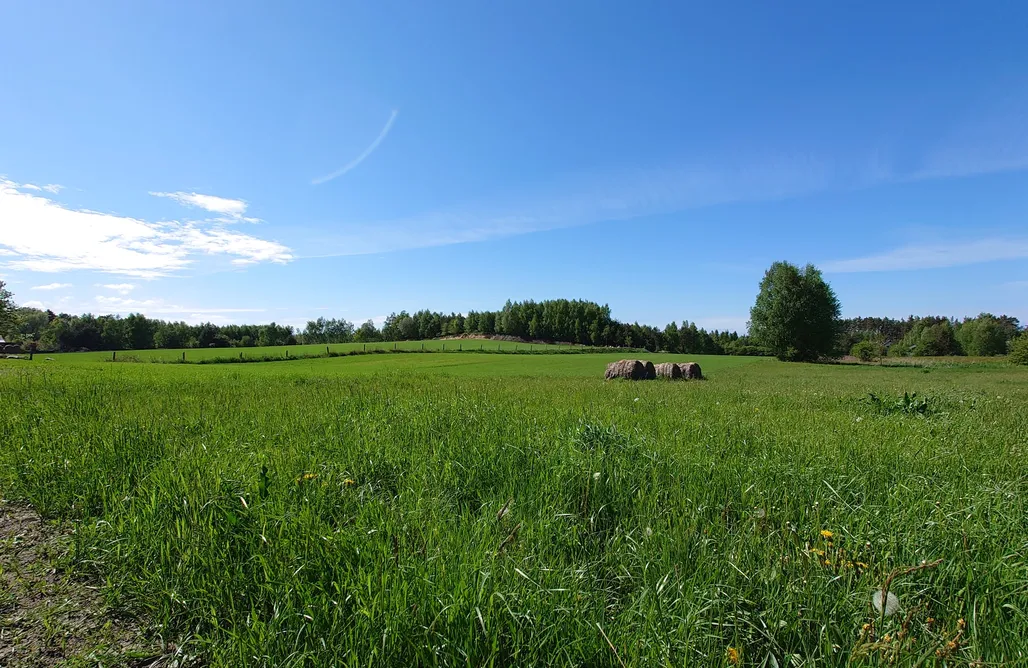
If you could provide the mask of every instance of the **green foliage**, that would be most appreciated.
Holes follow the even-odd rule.
[[[4,281],[0,280],[0,333],[6,333],[12,321],[12,313],[14,309],[13,295],[6,287]]]
[[[765,347],[780,359],[795,361],[814,361],[833,354],[839,329],[840,305],[833,291],[813,265],[808,265],[802,270],[788,262],[775,262],[765,273],[756,302],[751,311],[750,334],[756,344]]]
[[[857,358],[863,362],[871,362],[879,359],[885,355],[885,349],[882,343],[878,341],[870,339],[866,339],[853,345],[850,351],[850,355]]]
[[[928,397],[919,397],[916,392],[912,393],[904,392],[903,396],[895,400],[882,398],[870,392],[865,402],[880,414],[893,414],[912,415],[926,417],[934,412],[932,403]]]
[[[364,343],[382,341],[382,335],[376,327],[373,321],[369,319],[362,324],[354,333],[353,340],[357,342]]]
[[[1008,325],[989,313],[982,313],[976,318],[964,320],[956,329],[955,334],[964,354],[972,356],[991,356],[1002,355],[1007,352],[1007,342],[1011,334]]]
[[[1002,366],[933,370],[798,366],[724,356],[700,360],[711,381],[701,384],[605,383],[599,378],[609,355],[373,355],[302,363],[199,367],[175,365],[21,362],[16,373],[0,373],[3,410],[0,445],[0,498],[27,503],[74,529],[68,576],[90,575],[103,593],[209,666],[530,666],[727,666],[727,647],[738,649],[745,665],[932,665],[938,648],[951,664],[1015,664],[1028,633],[1028,618],[1019,613],[1026,574],[1019,560],[1028,508],[1021,408],[1028,400],[1023,370]],[[893,571],[938,559],[943,563],[890,582],[904,613],[883,619],[871,608],[871,594]],[[949,403],[978,398],[978,409],[918,416],[925,396]],[[870,387],[882,398],[882,412],[852,403]],[[901,631],[918,642],[894,655],[890,643]]]
[[[1012,363],[1018,365],[1028,365],[1028,333],[1024,333],[1011,342],[1009,351],[1008,360]]]
[[[890,349],[890,354],[921,357],[944,356],[958,355],[962,352],[954,331],[949,319],[941,317],[925,317],[914,320],[913,325],[903,339],[894,346],[897,350]]]

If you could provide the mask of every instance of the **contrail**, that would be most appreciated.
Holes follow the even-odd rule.
[[[380,144],[386,137],[390,131],[393,124],[398,115],[398,109],[392,111],[390,117],[377,137],[359,156],[343,167],[331,173],[313,180],[311,185],[317,185],[325,183],[341,176],[357,166],[371,154],[375,151]]]

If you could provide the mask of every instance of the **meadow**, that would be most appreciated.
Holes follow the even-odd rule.
[[[707,381],[604,382],[603,366],[621,355],[439,355],[378,355],[231,365],[116,364],[66,356],[0,362],[0,495],[73,527],[69,569],[100,582],[107,601],[217,666],[396,666],[969,665],[1028,664],[1028,371],[999,363],[926,367],[788,364],[759,358],[644,356],[701,362]],[[900,608],[875,609],[872,595],[887,582]]]
[[[316,344],[281,346],[263,346],[232,348],[193,348],[59,353],[38,353],[41,357],[65,363],[80,363],[118,360],[132,362],[201,362],[230,359],[250,359],[340,355],[368,352],[468,352],[472,351],[489,352],[526,352],[581,351],[583,346],[564,344],[529,343],[494,340],[464,339],[445,340],[436,339],[423,341]]]

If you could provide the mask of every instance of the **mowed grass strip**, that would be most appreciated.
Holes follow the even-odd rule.
[[[796,365],[739,358],[700,359],[707,382],[603,382],[604,357],[396,356],[226,366],[4,364],[0,369],[0,495],[34,504],[44,515],[76,521],[74,564],[104,577],[111,600],[152,620],[165,638],[188,638],[212,665],[697,665],[760,664],[772,656],[782,665],[914,664],[920,661],[1022,663],[1027,639],[1026,456],[1028,373],[1017,369],[913,369]],[[872,594],[894,570],[942,559],[939,564],[892,581],[901,611],[886,618],[872,607]],[[916,393],[926,408],[909,410],[902,395]]]

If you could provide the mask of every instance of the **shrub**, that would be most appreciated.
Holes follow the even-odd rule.
[[[1010,345],[1010,349],[1008,359],[1011,363],[1019,365],[1028,365],[1028,332],[1013,340]]]
[[[865,340],[857,343],[850,349],[850,354],[863,362],[871,362],[884,356],[885,352],[884,347],[881,343],[871,340]]]

